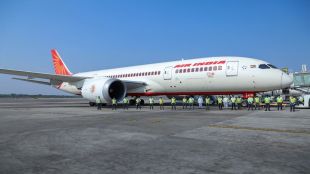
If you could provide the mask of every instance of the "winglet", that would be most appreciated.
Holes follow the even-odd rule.
[[[63,61],[58,53],[56,49],[52,49],[51,51],[53,62],[55,73],[58,75],[66,75],[71,76],[72,74]]]

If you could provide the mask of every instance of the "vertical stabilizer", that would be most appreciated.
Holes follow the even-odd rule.
[[[51,51],[52,57],[55,73],[58,75],[66,75],[71,76],[72,74],[63,61],[58,53],[56,49],[52,49]]]

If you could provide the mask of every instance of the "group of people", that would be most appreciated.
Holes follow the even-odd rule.
[[[227,97],[229,96],[222,97],[224,96],[219,96],[214,100],[214,104],[218,105],[219,110],[223,110],[223,107],[228,109],[231,104],[231,110],[240,110],[242,107],[242,103],[245,102],[248,110],[260,110],[263,106],[265,109],[265,111],[270,111],[270,105],[272,101],[271,96],[266,96],[262,98],[258,96],[253,97],[251,96],[245,100],[239,96],[235,96]],[[182,109],[188,109],[193,110],[195,105],[195,99],[192,97],[183,97],[182,102]],[[200,95],[197,100],[199,110],[203,108],[203,104],[205,104],[205,109],[210,110],[211,100],[210,96],[206,96],[204,100]],[[295,107],[297,102],[297,98],[291,95],[289,99],[290,107],[290,111],[295,113]],[[280,96],[276,96],[275,100],[277,104],[277,110],[283,110],[283,103],[284,99]],[[136,109],[141,111],[142,105],[142,100],[138,96],[135,100]],[[148,98],[149,109],[154,110],[155,100],[152,96]],[[129,98],[125,97],[122,102],[123,109],[128,111],[129,103]],[[172,110],[176,110],[177,101],[175,97],[172,97],[170,102]],[[158,100],[158,103],[160,107],[160,110],[164,110],[164,100],[161,96]],[[98,111],[102,109],[102,105],[100,97],[97,97],[96,102]],[[114,97],[112,100],[112,110],[116,110],[118,102]],[[301,97],[298,102],[303,102]]]

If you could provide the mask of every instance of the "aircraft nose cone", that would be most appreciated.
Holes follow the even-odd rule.
[[[282,77],[281,84],[282,88],[286,88],[290,87],[290,86],[293,82],[293,80],[290,76],[285,73],[282,73]]]

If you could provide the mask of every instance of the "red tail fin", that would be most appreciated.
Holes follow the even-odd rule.
[[[58,75],[68,75],[68,76],[72,75],[72,74],[63,61],[58,53],[55,49],[52,49],[51,51],[53,62],[55,73]]]

